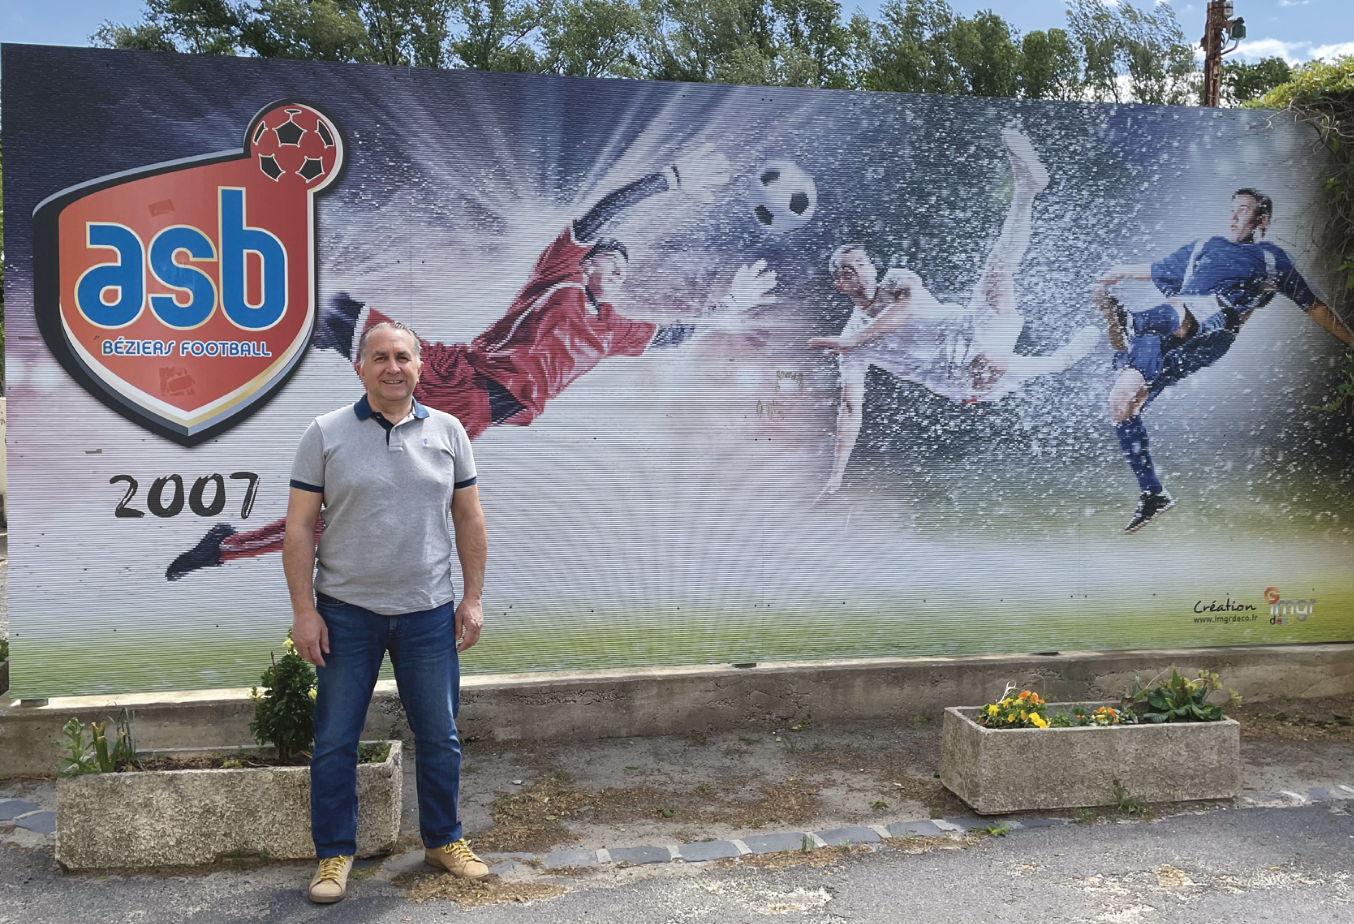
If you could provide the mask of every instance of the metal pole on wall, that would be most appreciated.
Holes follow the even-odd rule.
[[[1203,106],[1217,108],[1220,104],[1221,74],[1221,60],[1223,56],[1236,50],[1238,43],[1246,34],[1244,19],[1240,17],[1232,18],[1233,8],[1232,0],[1210,0],[1207,6],[1205,34],[1200,43],[1205,52],[1204,73]],[[1224,49],[1224,42],[1230,40],[1232,45]]]

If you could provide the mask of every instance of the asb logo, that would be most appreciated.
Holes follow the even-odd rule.
[[[35,209],[35,304],[39,327],[54,356],[71,375],[105,404],[142,426],[185,445],[193,445],[232,427],[261,406],[295,369],[310,338],[316,318],[315,196],[338,179],[344,160],[343,138],[334,123],[316,108],[297,102],[280,102],[267,107],[248,125],[243,148],[154,166],[85,183],[52,196]]]

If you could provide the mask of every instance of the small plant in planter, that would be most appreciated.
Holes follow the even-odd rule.
[[[273,656],[273,662],[261,676],[262,694],[257,686],[251,689],[251,697],[255,704],[255,716],[249,727],[259,745],[271,744],[276,748],[279,764],[290,764],[303,754],[308,759],[308,752],[314,742],[314,703],[316,692],[316,676],[313,667],[297,654],[289,631],[284,644],[286,652],[280,660]]]
[[[977,724],[994,729],[1027,728],[1047,728],[1048,724],[1046,703],[1038,694],[1026,689],[1017,694],[1012,686],[1008,686],[999,701],[982,707],[974,720]]]
[[[1125,724],[1136,724],[1137,718],[1135,714],[1127,710],[1121,711],[1109,706],[1101,706],[1092,711],[1082,704],[1075,704],[1068,710],[1059,710],[1049,722],[1049,726],[1054,728],[1098,726],[1102,727]]]
[[[1212,691],[1224,689],[1217,674],[1203,671],[1195,679],[1186,679],[1172,666],[1170,680],[1153,679],[1144,688],[1136,677],[1132,688],[1124,697],[1125,712],[1132,710],[1138,721],[1146,723],[1188,722],[1215,722],[1224,719],[1222,706],[1207,703],[1207,698]],[[1228,690],[1231,705],[1240,705],[1241,697],[1233,690]]]
[[[101,723],[90,722],[91,741],[86,742],[84,725],[76,718],[71,718],[63,728],[64,739],[55,739],[68,753],[60,759],[59,776],[68,777],[91,773],[111,773],[140,768],[130,722],[130,713],[124,708],[116,719]],[[110,749],[106,734],[108,722],[113,722],[116,736]]]

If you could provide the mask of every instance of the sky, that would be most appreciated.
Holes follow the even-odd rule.
[[[1234,0],[1235,14],[1245,18],[1250,38],[1236,51],[1238,56],[1252,60],[1278,54],[1293,63],[1354,53],[1354,4],[1347,0]],[[13,42],[64,45],[87,45],[89,36],[105,20],[128,23],[140,20],[144,0],[0,0],[0,42]],[[1064,26],[1064,0],[950,0],[951,8],[964,15],[991,8],[1023,32]],[[1172,5],[1189,39],[1202,35],[1205,0],[1179,1]],[[857,5],[874,18],[881,0],[861,0]],[[843,7],[852,8],[852,0],[845,0]],[[1139,7],[1150,1],[1138,0]]]

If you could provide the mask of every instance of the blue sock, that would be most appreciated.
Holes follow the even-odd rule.
[[[1161,493],[1162,485],[1156,474],[1149,450],[1149,439],[1140,415],[1136,415],[1116,425],[1115,429],[1125,456],[1137,479],[1142,493]]]

